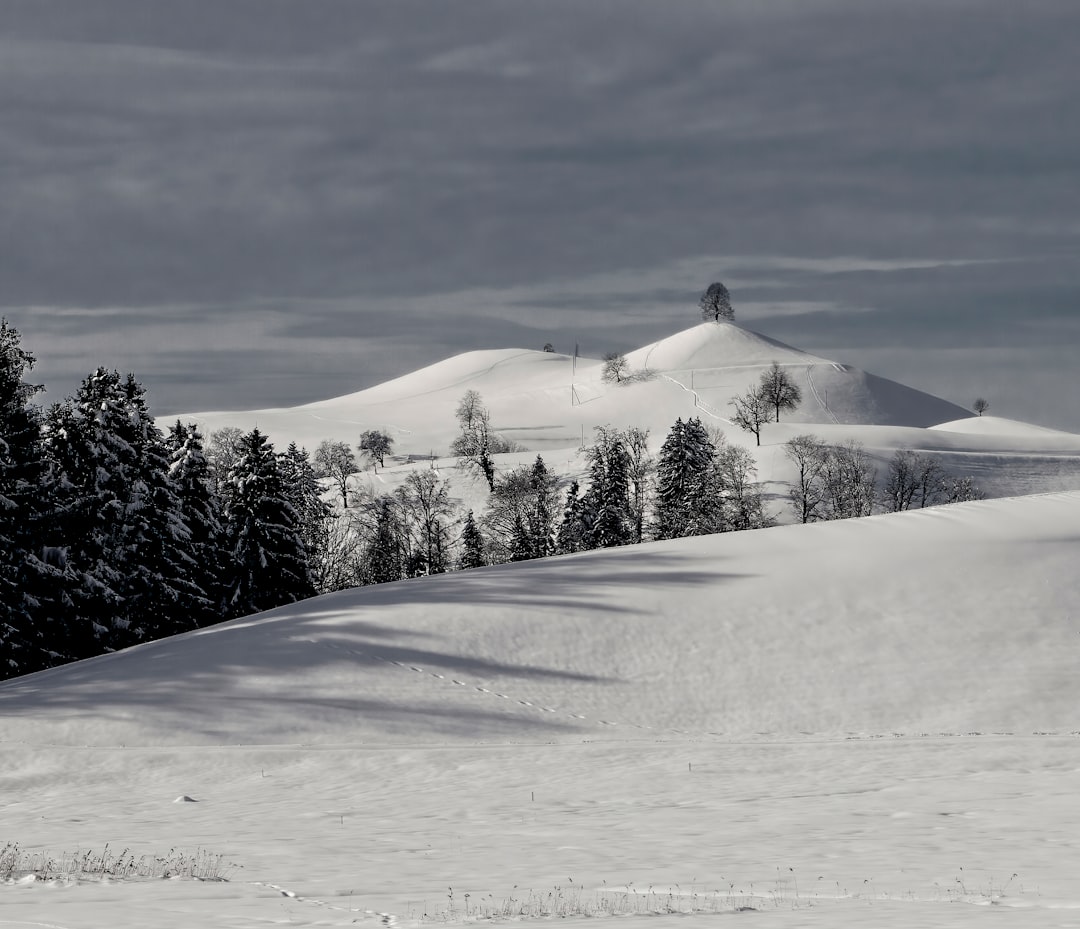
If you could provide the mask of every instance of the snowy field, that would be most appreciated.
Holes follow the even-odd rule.
[[[150,857],[200,849],[221,858],[224,880],[14,881],[0,888],[0,927],[411,926],[619,916],[624,928],[727,924],[839,927],[1074,926],[1080,924],[1080,578],[1080,493],[1057,493],[846,521],[643,545],[348,591],[0,685],[0,838],[34,855],[127,850]]]

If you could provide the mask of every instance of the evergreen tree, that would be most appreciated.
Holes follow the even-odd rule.
[[[474,517],[473,511],[469,510],[465,518],[461,539],[462,545],[462,552],[459,562],[459,568],[466,569],[481,567],[487,563],[484,554],[484,542],[483,537]]]
[[[229,575],[229,558],[224,529],[224,513],[222,501],[215,491],[200,432],[194,424],[185,425],[178,420],[171,428],[167,439],[171,452],[169,463],[170,480],[179,499],[182,517],[189,531],[188,545],[193,562],[189,569],[192,582],[202,594],[202,601],[194,604],[191,618],[193,625],[200,627],[215,623],[227,617],[224,581]]]
[[[180,500],[169,476],[169,449],[147,409],[142,386],[131,374],[122,380],[118,372],[99,368],[85,380],[72,398],[49,409],[45,422],[44,439],[49,460],[53,510],[41,561],[58,583],[47,610],[64,627],[64,649],[58,660],[84,658],[194,627],[192,616],[206,610],[205,594],[191,579],[194,558]]]
[[[46,466],[41,437],[40,411],[30,401],[43,388],[26,383],[23,378],[36,362],[32,355],[22,349],[19,333],[0,319],[0,679],[39,670],[55,663],[51,652],[60,646],[61,634],[55,627],[58,618],[49,603],[61,588],[62,577],[42,560],[47,509]]]
[[[536,558],[533,538],[520,513],[515,516],[509,547],[510,551],[509,561],[514,562],[520,562]]]
[[[555,530],[554,509],[556,504],[558,491],[558,480],[548,469],[542,457],[538,455],[530,472],[529,483],[533,497],[527,516],[528,549],[532,558],[546,557],[555,551]]]
[[[229,612],[234,616],[245,615],[303,599],[315,593],[301,532],[300,519],[284,486],[278,460],[265,436],[256,429],[241,439],[239,457],[228,476],[227,538],[232,557],[232,575],[227,585]]]
[[[633,541],[633,518],[631,513],[629,479],[629,457],[619,432],[599,427],[597,443],[589,450],[590,466],[590,485],[582,500],[583,517],[587,524],[586,544],[588,548],[604,548],[624,545]]]
[[[553,515],[558,499],[558,479],[548,469],[539,455],[531,468],[519,467],[498,475],[484,522],[489,532],[491,559],[496,563],[544,557],[553,552],[555,528]]]
[[[87,425],[77,413],[73,399],[49,407],[45,420],[44,437],[50,462],[50,482],[53,489],[54,514],[48,540],[57,549],[50,561],[65,572],[64,610],[57,616],[63,627],[64,660],[75,660],[99,654],[109,648],[110,617],[117,612],[119,597],[102,577],[113,548],[108,542],[112,525],[107,515],[108,505],[98,506],[98,480],[109,473],[97,466],[94,444]]]
[[[561,520],[558,529],[556,539],[556,551],[561,554],[582,551],[588,549],[587,540],[588,530],[585,518],[583,502],[580,495],[579,483],[573,480],[568,490]]]
[[[399,580],[406,576],[407,552],[394,499],[386,494],[375,501],[375,521],[373,534],[365,549],[363,560],[363,583],[368,584],[384,583]]]
[[[716,520],[717,501],[716,496],[717,486],[711,474],[716,448],[698,418],[693,418],[684,423],[680,417],[672,427],[661,449],[657,469],[656,504],[654,510],[654,531],[656,539],[669,539],[718,531]]]
[[[285,496],[297,515],[297,529],[305,549],[309,565],[315,565],[322,556],[327,534],[326,522],[333,517],[333,509],[323,498],[323,489],[318,478],[318,474],[305,449],[292,442],[284,453],[278,454],[278,462]]]
[[[131,451],[129,479],[114,564],[121,578],[119,586],[121,628],[127,631],[129,643],[158,638],[197,627],[196,616],[203,614],[211,607],[205,593],[191,581],[195,563],[189,528],[184,520],[182,503],[170,478],[170,449],[146,407],[144,387],[130,374],[120,386],[124,414],[114,426],[120,438]]]

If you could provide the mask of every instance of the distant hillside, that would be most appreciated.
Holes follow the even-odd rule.
[[[558,460],[558,472],[571,476],[584,467],[575,450],[591,441],[596,426],[637,427],[649,430],[656,449],[676,419],[696,416],[757,455],[759,480],[773,483],[781,501],[791,472],[779,446],[800,432],[813,432],[830,441],[858,440],[885,459],[898,447],[949,450],[960,473],[977,472],[990,493],[997,495],[1080,488],[1080,437],[1029,428],[994,426],[992,417],[971,426],[968,411],[939,397],[797,349],[731,323],[702,323],[627,354],[632,381],[618,385],[602,380],[602,361],[518,348],[467,352],[356,393],[292,408],[181,414],[181,419],[197,421],[206,433],[226,426],[263,430],[279,448],[293,441],[312,450],[325,438],[356,444],[362,430],[378,428],[395,437],[395,462],[402,468],[415,458],[445,457],[459,428],[454,413],[465,390],[478,390],[491,414],[493,427],[528,454],[510,457],[504,464],[517,464],[538,452]],[[803,393],[799,408],[763,430],[762,448],[730,423],[731,398],[750,390],[773,361],[782,365]],[[462,478],[454,480],[469,505],[482,505],[483,494],[472,500]],[[392,484],[402,477],[392,468],[378,476],[381,484]]]
[[[462,394],[470,389],[480,392],[493,415],[493,423],[525,448],[566,447],[599,424],[634,425],[664,433],[678,416],[704,415],[723,427],[731,399],[756,383],[762,370],[776,360],[787,368],[804,393],[803,405],[788,418],[793,422],[924,426],[965,416],[964,409],[935,397],[798,350],[730,323],[704,323],[627,354],[631,370],[649,378],[625,385],[605,384],[600,360],[516,349],[467,352],[350,395],[286,409],[182,414],[181,418],[198,420],[207,430],[235,424],[247,430],[255,425],[281,442],[296,441],[309,447],[328,436],[350,440],[364,428],[384,428],[397,436],[400,450],[444,452],[457,431],[453,413]]]

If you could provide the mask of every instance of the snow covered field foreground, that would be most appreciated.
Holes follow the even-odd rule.
[[[311,926],[452,924],[512,916],[616,914],[625,928],[738,920],[761,926],[1075,926],[1080,920],[1080,674],[1080,494],[1064,493],[630,547],[348,591],[0,685],[0,841],[54,853],[128,847],[137,855],[201,848],[227,857],[226,882],[19,882],[0,887],[0,926]]]

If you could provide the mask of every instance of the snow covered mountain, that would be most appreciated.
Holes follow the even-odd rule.
[[[697,416],[756,454],[760,478],[781,494],[791,472],[782,447],[792,436],[810,431],[829,441],[856,439],[884,461],[896,448],[907,447],[942,453],[949,468],[977,477],[984,491],[995,496],[1080,488],[1080,437],[998,420],[998,427],[975,423],[962,407],[901,384],[799,350],[735,324],[703,323],[627,354],[632,379],[623,385],[604,382],[600,360],[520,349],[489,350],[464,353],[359,392],[294,408],[183,414],[180,419],[198,421],[206,433],[227,426],[263,430],[280,449],[292,440],[312,450],[325,438],[356,444],[363,429],[382,428],[394,436],[397,461],[406,468],[411,457],[445,456],[458,428],[453,414],[465,390],[478,390],[491,413],[494,428],[533,456],[537,451],[561,463],[555,470],[572,477],[582,467],[575,450],[590,441],[595,426],[646,427],[657,448],[677,417]],[[731,398],[746,392],[774,360],[783,366],[803,392],[799,409],[764,429],[761,448],[729,422]],[[393,468],[381,480],[394,483]]]

